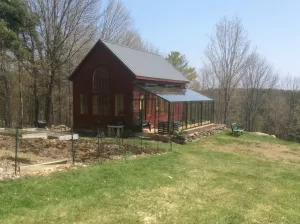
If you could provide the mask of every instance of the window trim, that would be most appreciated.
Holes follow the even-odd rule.
[[[88,114],[88,101],[87,94],[85,94],[81,93],[80,96],[80,115],[84,115]]]
[[[116,93],[115,96],[115,116],[124,116],[124,94],[122,93]],[[121,110],[121,114],[120,112]]]
[[[93,115],[97,116],[98,115],[105,116],[109,116],[110,110],[110,103],[109,82],[109,74],[108,70],[104,67],[98,67],[94,70],[93,77],[93,81],[92,85],[93,91],[93,97],[92,101],[93,105],[92,107],[93,111]],[[94,100],[94,98],[97,98],[97,100]],[[97,106],[94,106],[95,102]],[[97,112],[94,111],[96,110]]]

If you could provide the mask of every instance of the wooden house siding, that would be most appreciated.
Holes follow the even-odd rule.
[[[98,44],[93,50],[85,61],[76,72],[73,77],[73,102],[74,106],[73,115],[74,128],[81,129],[90,129],[99,126],[105,126],[115,120],[123,121],[126,124],[130,124],[131,120],[131,103],[134,77],[119,61],[116,57],[109,52],[105,47]],[[101,115],[94,115],[92,110],[93,106],[93,74],[96,68],[103,67],[108,70],[109,78],[109,94],[110,97],[109,116]],[[114,116],[115,106],[114,99],[116,94],[124,94],[124,116],[118,117]],[[80,114],[80,94],[86,94],[88,99],[88,110],[87,114]]]
[[[115,121],[121,122],[127,127],[134,125],[140,127],[141,124],[140,119],[150,121],[151,125],[157,129],[159,122],[175,122],[181,122],[183,127],[188,128],[190,121],[199,124],[200,113],[201,115],[201,126],[202,124],[202,111],[199,110],[200,106],[194,108],[193,103],[183,100],[177,102],[172,99],[168,99],[161,96],[155,92],[143,88],[151,85],[164,88],[173,88],[177,90],[184,88],[187,82],[183,79],[173,80],[150,78],[143,76],[137,76],[132,72],[132,68],[138,70],[134,66],[130,68],[120,59],[104,44],[99,40],[72,74],[69,79],[73,82],[73,127],[76,129],[84,129],[91,130],[100,127],[107,127],[107,125]],[[108,81],[109,113],[105,108],[98,114],[93,113],[93,106],[94,96],[98,97],[102,93],[102,98],[107,95],[107,89],[105,85],[104,91],[98,91],[108,82],[106,78],[101,81],[101,87],[97,88],[93,85],[94,75],[94,71],[98,68],[105,68],[96,71],[107,71],[109,79]],[[122,94],[124,97],[124,112],[122,116],[115,116],[115,98],[116,94]],[[207,100],[207,97],[199,96],[199,102]],[[87,108],[80,108],[83,102],[87,102]],[[168,109],[169,103],[171,107],[171,112],[169,117]],[[196,117],[191,116],[191,111],[195,111]],[[144,94],[144,99],[141,101],[140,96]],[[144,104],[141,111],[141,102],[144,102]],[[100,100],[97,101],[100,108]],[[163,68],[160,73],[164,74]],[[155,66],[150,63],[146,65]],[[96,94],[94,89],[98,89]],[[123,98],[118,95],[118,99]],[[187,89],[185,92],[192,91]],[[213,112],[213,104],[211,109]],[[213,121],[213,117],[209,120]],[[149,70],[146,74],[149,75]],[[157,74],[152,77],[157,77]],[[186,113],[187,109],[190,112]],[[120,106],[118,112],[123,110],[119,110]]]

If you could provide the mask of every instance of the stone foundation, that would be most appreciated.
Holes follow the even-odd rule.
[[[185,144],[192,141],[197,140],[221,131],[225,129],[226,127],[225,125],[219,124],[211,124],[213,125],[209,125],[191,129],[186,131],[188,133],[184,135],[175,135],[172,137],[172,141],[177,143],[180,144]]]

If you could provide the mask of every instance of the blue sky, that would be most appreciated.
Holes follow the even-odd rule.
[[[208,42],[208,35],[210,35],[216,22],[224,16],[232,16],[236,15],[241,19],[244,26],[248,33],[253,47],[257,47],[258,52],[265,56],[283,76],[289,73],[291,76],[300,76],[300,0],[247,0],[242,1],[234,0],[209,0],[205,1],[197,0],[125,0],[121,1],[130,9],[136,27],[144,38],[156,46],[164,55],[173,50],[177,50],[186,55],[192,66],[197,68],[201,67],[201,60],[205,48]]]

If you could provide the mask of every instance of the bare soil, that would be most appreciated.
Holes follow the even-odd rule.
[[[72,154],[72,145],[71,141],[62,141],[55,139],[19,139],[18,158],[17,162],[19,167],[21,166],[62,159],[69,159],[71,162]],[[149,148],[143,148],[133,145],[120,145],[111,143],[101,142],[98,147],[97,141],[86,139],[81,139],[74,141],[74,145],[76,162],[87,164],[93,163],[102,159],[117,159],[129,155],[133,156],[147,154],[156,154],[161,152],[160,150]],[[14,149],[15,151],[15,140],[13,137],[0,135],[0,180],[13,177],[15,162]]]
[[[296,148],[297,147],[292,147],[287,145],[283,145],[274,143],[264,142],[257,142],[251,141],[248,146],[247,144],[243,145],[235,143],[225,145],[216,147],[212,147],[213,150],[222,151],[236,151],[250,153],[254,153],[266,159],[279,161],[287,163],[295,163],[300,162],[300,147]]]
[[[82,162],[91,162],[96,159],[100,157],[104,158],[109,159],[124,155],[126,152],[134,155],[147,154],[155,154],[159,152],[155,149],[147,148],[142,148],[138,146],[130,145],[121,145],[110,143],[102,142],[98,145],[96,141],[84,139],[80,139],[74,142],[74,147],[76,156],[76,160]],[[35,155],[42,157],[46,157],[54,159],[71,158],[71,141],[50,140],[36,139],[24,139],[20,141],[20,152],[27,153],[32,153]]]

